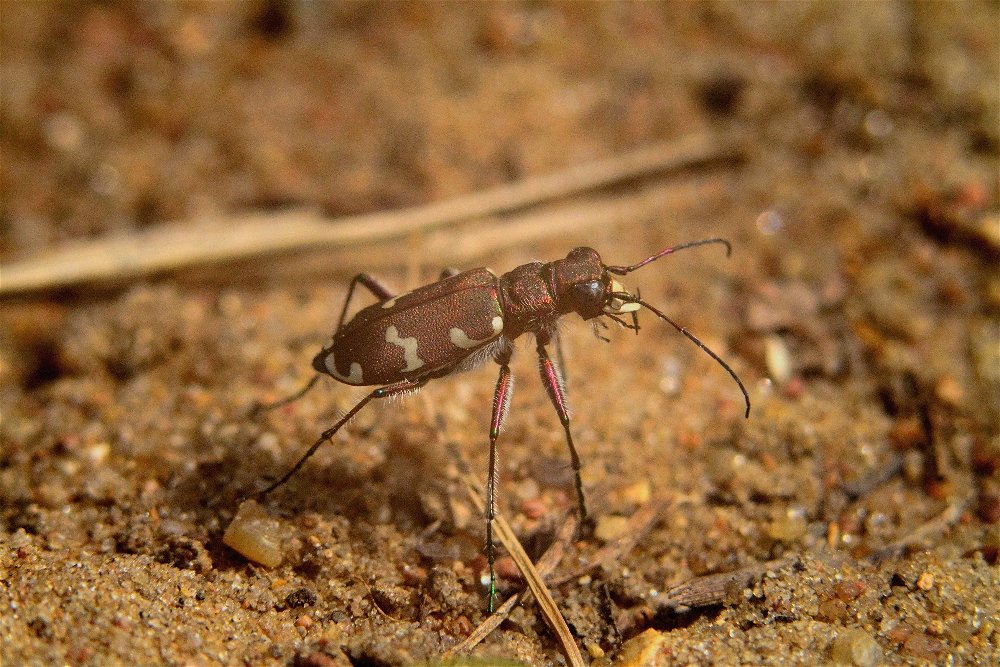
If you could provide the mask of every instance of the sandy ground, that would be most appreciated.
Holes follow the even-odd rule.
[[[730,239],[734,256],[707,247],[659,261],[627,278],[728,361],[748,385],[754,408],[748,421],[736,385],[714,361],[646,313],[640,335],[610,329],[608,345],[569,317],[563,335],[574,430],[597,532],[572,543],[558,573],[573,573],[649,502],[665,507],[631,550],[551,591],[585,655],[597,665],[624,664],[997,664],[1000,660],[1000,228],[998,189],[1000,47],[996,3],[347,4],[277,3],[51,5],[6,2],[1,6],[0,259],[12,263],[63,243],[155,228],[167,221],[314,206],[334,217],[436,201],[698,132],[744,141],[743,162],[658,178],[694,185],[654,215],[499,250],[477,246],[469,263],[504,271],[532,259],[559,259],[576,243],[592,244],[611,263],[630,263],[673,243],[714,235]],[[311,255],[311,270],[297,273],[239,266],[3,300],[0,317],[0,664],[393,665],[435,661],[484,619],[482,522],[454,478],[461,459],[483,478],[494,367],[431,383],[421,395],[364,413],[262,507],[280,537],[281,565],[254,564],[222,543],[240,496],[288,466],[359,394],[329,380],[295,405],[251,419],[253,401],[281,397],[309,377],[309,361],[331,331],[351,273],[369,257],[363,247],[342,265]],[[533,345],[522,341],[514,362],[518,388],[501,442],[501,508],[532,555],[540,555],[575,502],[563,435],[534,370]],[[562,664],[561,650],[533,604],[518,609],[474,653],[484,664]],[[379,271],[397,289],[433,280],[443,262],[415,239],[388,245],[394,260]],[[673,586],[776,561],[705,606],[666,604]],[[522,585],[507,559],[501,561],[502,593]],[[476,243],[475,229],[456,228],[455,242]]]

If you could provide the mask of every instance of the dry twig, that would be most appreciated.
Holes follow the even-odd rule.
[[[515,562],[536,599],[544,617],[558,639],[564,655],[571,667],[584,667],[583,659],[578,647],[563,617],[539,573],[527,555],[508,522],[498,513],[494,519],[497,536]],[[480,512],[485,512],[485,503],[481,486],[476,478],[468,473],[462,473],[461,478],[468,494],[473,503]]]
[[[668,610],[675,613],[683,613],[693,608],[722,604],[734,593],[740,591],[762,577],[768,572],[777,570],[795,561],[797,556],[789,556],[784,558],[748,566],[732,572],[700,576],[672,588],[656,599],[656,610]]]
[[[682,218],[686,209],[724,198],[725,192],[717,175],[689,178],[680,183],[660,184],[613,195],[586,197],[536,208],[508,217],[490,219],[465,225],[459,230],[450,227],[419,234],[415,248],[406,249],[407,258],[433,258],[435,274],[443,266],[469,267],[473,262],[496,255],[499,251],[516,247],[530,247],[548,239],[558,238],[564,245],[592,243],[594,229],[610,229],[625,224],[633,224],[665,215]],[[332,273],[347,277],[361,271],[376,271],[388,268],[398,269],[401,263],[399,242],[386,242],[376,245],[366,245],[361,253],[357,247],[347,247],[291,257],[279,257],[269,262],[243,262],[237,267],[227,265],[224,273],[212,266],[185,272],[177,278],[198,282],[213,281],[231,281],[234,274],[247,284],[268,284],[278,279],[314,275],[329,279]],[[411,277],[409,285],[421,284],[420,280]]]
[[[530,595],[530,590],[526,589],[509,597],[464,640],[444,653],[441,658],[448,660],[457,655],[469,652],[482,641],[506,619],[517,604],[525,602]],[[547,578],[555,569],[563,556],[567,544],[571,541],[577,526],[575,514],[570,514],[559,529],[553,542],[539,560],[535,566],[542,579]]]
[[[509,212],[658,173],[739,158],[740,150],[703,135],[692,135],[667,143],[644,148],[627,154],[428,205],[394,211],[365,214],[330,220],[311,210],[256,215],[195,223],[167,224],[143,233],[108,237],[92,243],[75,243],[43,253],[38,257],[5,265],[0,286],[0,296],[44,291],[98,282],[124,282],[162,272],[270,256],[298,251],[367,245]]]
[[[942,512],[899,539],[876,552],[872,557],[873,562],[883,562],[899,556],[907,549],[925,547],[931,538],[939,536],[959,521],[971,501],[971,494],[965,494],[951,499],[948,504]]]

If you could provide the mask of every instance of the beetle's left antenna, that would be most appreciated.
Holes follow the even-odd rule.
[[[301,398],[311,390],[316,384],[321,376],[317,372],[302,388],[291,395],[271,403],[267,403],[255,402],[250,412],[250,417],[254,417],[291,403],[296,401]]]

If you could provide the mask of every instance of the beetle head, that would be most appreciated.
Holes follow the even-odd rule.
[[[565,313],[575,312],[585,319],[591,319],[604,315],[621,315],[637,311],[642,306],[631,301],[632,296],[609,273],[608,268],[603,264],[597,251],[586,247],[580,247],[571,251],[564,260],[554,261],[552,271],[552,282],[553,290],[558,299],[560,312]]]
[[[728,364],[685,328],[677,324],[659,309],[626,290],[613,276],[624,276],[663,257],[679,250],[709,244],[724,245],[728,257],[731,250],[730,243],[722,239],[712,238],[669,247],[635,264],[627,266],[611,266],[603,264],[599,255],[595,250],[585,247],[576,248],[569,253],[566,258],[552,263],[550,280],[553,292],[556,296],[560,313],[577,312],[584,320],[605,316],[638,333],[639,329],[637,313],[641,308],[645,308],[657,317],[670,325],[694,343],[723,367],[736,382],[745,400],[747,418],[750,410],[750,402],[748,392],[740,379]],[[631,322],[624,320],[622,315],[630,315]]]

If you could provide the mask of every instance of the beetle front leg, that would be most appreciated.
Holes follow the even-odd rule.
[[[366,273],[359,273],[351,280],[341,313],[335,331],[339,331],[341,329],[356,287],[359,283],[367,289],[381,302],[393,298],[394,293],[377,279]]]
[[[537,352],[539,359],[539,370],[541,377],[551,401],[563,426],[570,453],[578,505],[581,527],[585,525],[587,518],[587,514],[580,471],[581,467],[580,459],[574,445],[571,433],[569,411],[563,383],[558,369],[549,356],[545,348],[550,339],[548,335],[538,334],[537,339]]]
[[[499,375],[495,389],[490,427],[490,437],[486,499],[486,543],[485,548],[489,570],[488,612],[492,614],[496,595],[495,558],[495,547],[493,539],[493,521],[495,517],[496,489],[498,480],[496,443],[504,420],[507,414],[513,387],[513,380],[509,366],[512,351],[507,348],[496,360],[500,367]]]

